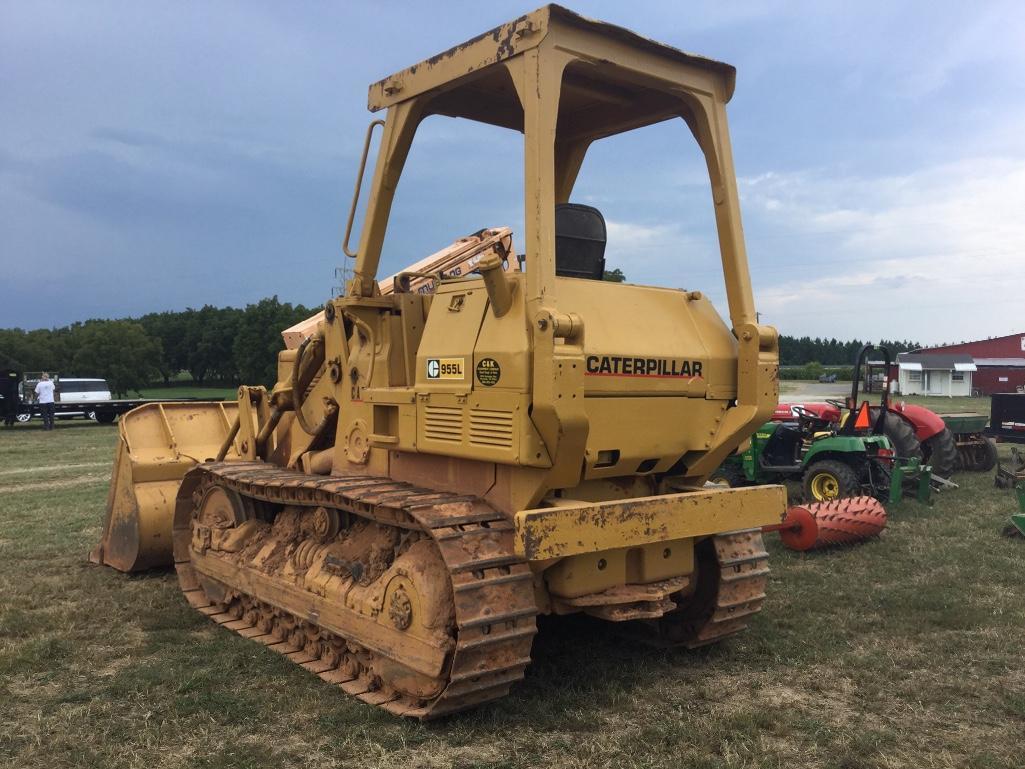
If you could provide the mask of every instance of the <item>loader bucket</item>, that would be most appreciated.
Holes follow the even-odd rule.
[[[123,415],[119,423],[119,438],[111,480],[101,541],[89,555],[92,563],[108,565],[125,573],[172,565],[172,524],[177,490],[186,472],[199,463],[215,458],[236,417],[238,407],[236,402],[192,402],[162,403],[156,402],[141,406]],[[226,459],[239,458],[234,444],[229,450]]]

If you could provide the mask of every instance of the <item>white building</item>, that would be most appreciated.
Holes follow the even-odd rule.
[[[964,353],[945,354],[941,353],[902,353],[897,355],[899,393],[907,395],[970,396],[972,390],[972,374],[978,369],[971,355]]]

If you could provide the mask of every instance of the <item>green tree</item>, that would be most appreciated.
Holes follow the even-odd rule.
[[[13,369],[19,371],[25,371],[28,367],[26,362],[30,359],[31,352],[28,348],[27,335],[20,327],[12,329],[0,329],[0,369]]]
[[[151,313],[140,318],[139,322],[150,336],[160,341],[162,351],[159,370],[165,385],[170,383],[171,378],[189,367],[188,348],[186,340],[187,312],[168,312]]]
[[[233,308],[217,308],[207,304],[199,310],[190,309],[181,314],[184,333],[184,349],[183,358],[186,362],[185,366],[198,384],[203,384],[210,378],[222,381],[237,381],[238,373],[234,358],[234,343],[243,311]]]
[[[626,281],[626,277],[620,268],[616,268],[609,270],[605,270],[603,278],[605,281],[621,283]]]
[[[817,361],[812,361],[804,366],[807,378],[816,379],[826,372],[823,365]]]
[[[55,342],[56,332],[48,329],[25,331],[19,328],[0,329],[0,368],[9,368],[22,371],[58,370],[61,362]]]
[[[782,335],[780,339],[780,364],[791,366],[804,365],[817,361],[830,366],[851,366],[864,343],[857,339],[845,342],[832,339],[811,338],[806,336],[798,338]],[[879,344],[888,348],[894,358],[898,353],[920,348],[919,343],[907,341],[890,341],[884,340]]]
[[[94,376],[106,379],[113,393],[122,396],[146,386],[158,374],[161,355],[160,343],[148,335],[141,324],[127,320],[96,320],[72,326],[70,334],[75,350],[64,373],[87,377]]]
[[[282,303],[274,296],[254,304],[248,305],[242,313],[234,340],[234,361],[241,381],[253,385],[262,384],[269,387],[277,381],[277,355],[284,347],[281,332],[290,326],[313,315],[314,311],[301,305],[294,306],[288,303]]]

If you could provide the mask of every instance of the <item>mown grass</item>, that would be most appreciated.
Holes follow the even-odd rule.
[[[977,412],[988,416],[990,412],[990,397],[959,397],[910,395],[891,395],[891,402],[903,402],[924,406],[939,413]],[[809,383],[817,386],[817,382],[801,380],[784,380],[779,383],[780,393],[786,395],[802,392]],[[867,400],[871,403],[877,403],[881,397],[880,393],[861,393],[860,400]],[[840,381],[834,384],[838,391],[849,394],[852,383]],[[808,395],[808,401],[822,401],[822,396]]]
[[[185,606],[170,571],[130,577],[86,564],[86,552],[98,539],[116,430],[107,426],[67,423],[48,433],[28,427],[0,432],[0,765],[23,767],[357,767],[830,767],[1020,767],[1025,721],[1025,597],[1021,583],[1025,542],[999,536],[1013,503],[1010,494],[993,489],[991,475],[961,475],[961,489],[943,494],[932,508],[907,502],[895,509],[883,538],[847,550],[800,555],[770,543],[773,570],[767,606],[748,633],[716,647],[692,652],[638,647],[600,622],[576,618],[543,620],[526,680],[504,701],[435,724],[408,723],[354,701],[266,649],[219,628]]]
[[[991,403],[990,397],[969,397],[965,396],[953,397],[909,395],[896,395],[891,398],[894,400],[923,406],[941,414],[950,413],[977,412],[989,416]]]
[[[138,391],[138,397],[152,399],[197,398],[211,400],[233,400],[237,398],[237,388],[225,387],[205,387],[190,385],[175,385],[167,387],[157,386],[144,388]]]

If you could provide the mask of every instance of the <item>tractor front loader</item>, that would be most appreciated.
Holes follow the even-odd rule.
[[[651,641],[694,648],[739,633],[763,604],[768,567],[759,527],[780,521],[786,504],[782,487],[706,488],[708,476],[771,415],[777,401],[777,333],[757,322],[742,233],[725,107],[734,89],[735,69],[548,5],[370,86],[370,111],[385,111],[378,152],[357,249],[347,293],[326,303],[322,318],[296,332],[279,358],[275,388],[241,388],[236,415],[199,436],[166,438],[188,462],[163,468],[177,486],[170,528],[175,566],[187,602],[218,623],[277,651],[364,702],[407,716],[432,718],[504,696],[529,665],[537,614],[585,613],[612,622],[630,622]],[[481,256],[470,274],[435,273],[424,293],[403,279],[382,287],[377,274],[392,201],[419,124],[432,114],[463,118],[520,132],[524,138],[525,268],[515,271],[499,252]],[[569,202],[588,147],[604,138],[672,120],[697,141],[707,163],[731,324],[725,324],[703,292],[603,282],[606,225],[599,210]],[[110,521],[150,515],[169,501],[114,494]],[[101,558],[113,551],[120,524],[108,526]],[[142,462],[124,479],[142,485]]]

